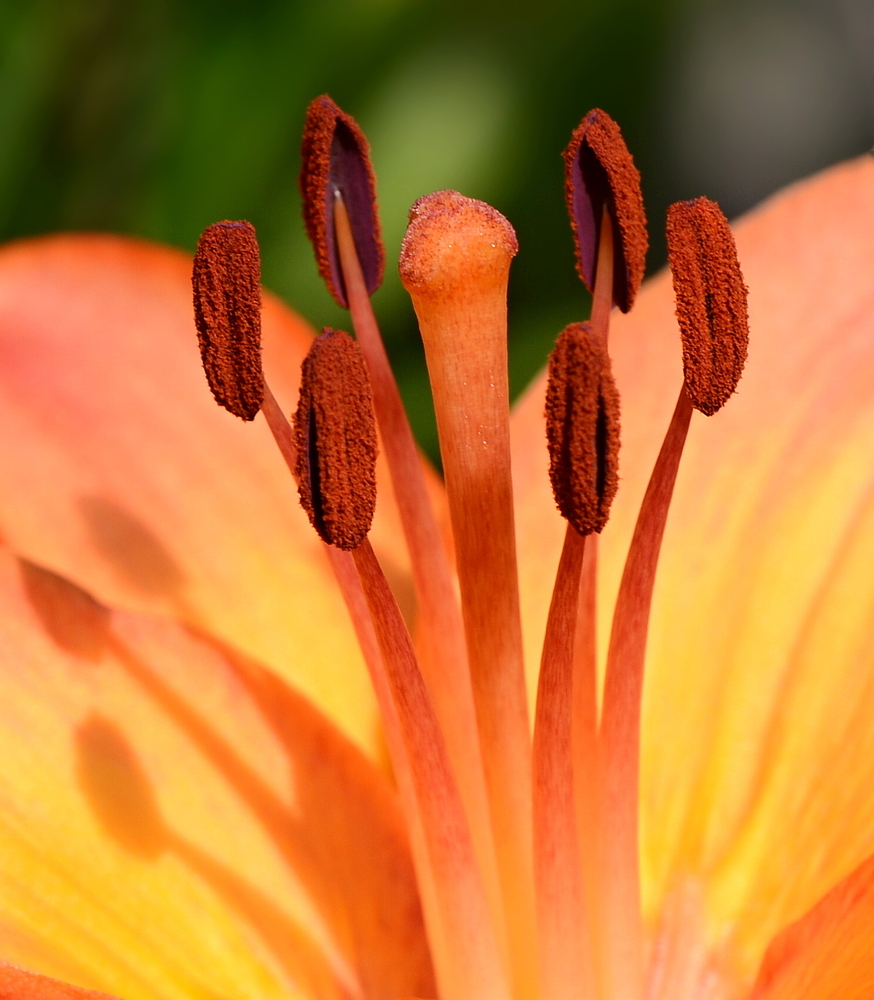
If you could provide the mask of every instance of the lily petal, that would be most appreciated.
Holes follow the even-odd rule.
[[[838,997],[842,1000],[866,1000],[874,990],[874,859],[870,859],[835,887],[805,916],[784,930],[769,947],[750,1000],[794,1000],[800,996],[808,1000],[824,1000]]]
[[[869,570],[874,556],[874,344],[870,317],[874,314],[874,159],[866,157],[827,171],[774,197],[736,225],[739,258],[749,290],[751,343],[747,368],[735,397],[714,418],[693,420],[663,546],[652,616],[643,721],[642,839],[645,909],[652,921],[672,890],[689,878],[702,884],[709,942],[715,948],[729,941],[742,979],[751,980],[767,943],[785,924],[797,919],[874,849],[874,577]],[[681,380],[680,347],[669,276],[664,273],[648,283],[632,312],[613,321],[614,368],[623,403],[622,480],[610,523],[602,535],[601,635],[603,640],[636,513]],[[561,534],[559,518],[538,516],[548,505],[545,447],[533,458],[543,398],[541,385],[522,402],[515,427],[520,551],[527,640],[535,649],[543,632],[551,566],[557,565]]]
[[[0,548],[0,644],[5,654],[0,679],[0,882],[0,938],[4,959],[71,982],[134,1000],[138,998],[285,998],[297,996],[390,1000],[407,994],[433,995],[433,983],[405,830],[389,782],[324,717],[274,675],[217,642],[168,620],[108,609],[67,580]],[[54,996],[40,987],[35,996]]]
[[[262,420],[244,426],[214,404],[200,369],[191,306],[190,259],[177,251],[111,236],[59,236],[9,246],[0,252],[0,441],[0,532],[15,550],[70,577],[112,604],[139,610],[168,612],[229,642],[289,677],[372,755],[381,752],[374,702],[355,639],[320,545],[299,508],[295,487]],[[311,337],[310,327],[268,295],[264,300],[265,369],[282,404],[290,410],[296,400],[299,365]],[[373,541],[395,576],[402,579],[405,563],[389,501],[381,503]]]
[[[32,973],[4,963],[0,963],[0,999],[5,1000],[21,1000],[26,997],[30,1000],[111,1000],[107,994],[81,989],[70,984],[44,976]]]

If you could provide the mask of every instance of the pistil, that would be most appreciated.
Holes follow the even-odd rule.
[[[413,300],[423,340],[434,399],[455,546],[469,661],[505,910],[516,995],[522,997],[536,996],[536,965],[530,952],[535,937],[531,833],[531,749],[524,679],[509,449],[509,406],[506,345],[506,295],[509,266],[518,246],[508,221],[491,207],[453,192],[440,192],[417,201],[412,210],[399,262],[402,280]]]

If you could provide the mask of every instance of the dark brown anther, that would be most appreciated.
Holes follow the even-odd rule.
[[[700,412],[711,415],[721,408],[736,389],[746,360],[748,339],[747,291],[739,265],[733,235],[724,215],[716,202],[702,198],[674,204],[668,209],[667,226],[668,253],[676,300],[676,313],[681,331],[686,389],[692,403]]]
[[[210,225],[201,236],[195,253],[192,277],[195,319],[204,370],[216,401],[241,419],[252,420],[259,411],[263,397],[263,376],[261,364],[261,315],[260,254],[254,227],[247,221],[224,221]]]
[[[347,333],[326,328],[314,342],[303,363],[300,396],[294,419],[297,454],[295,473],[301,502],[317,532],[324,541],[345,550],[357,549],[370,529],[376,502],[376,476],[377,436],[370,383],[364,359],[358,344]]]
[[[368,292],[372,294],[380,285],[383,277],[385,260],[376,201],[375,175],[369,157],[369,145],[357,122],[342,110],[325,94],[312,101],[307,112],[301,151],[302,163],[300,178],[305,224],[314,248],[320,272],[335,300],[345,308],[348,304],[334,227],[335,191],[342,196],[349,218],[355,244]]]
[[[606,345],[587,323],[575,323],[565,328],[559,336],[549,362],[546,402],[547,437],[550,459],[550,477],[557,505],[561,513],[581,535],[600,532],[608,520],[610,507],[618,486],[619,420],[619,397],[613,379]]]
[[[629,312],[643,277],[648,240],[639,173],[626,146],[616,122],[601,109],[593,109],[576,128],[563,155],[565,162],[565,194],[576,245],[578,272],[589,290],[593,292],[603,211],[605,204],[613,223],[614,268],[613,301],[623,312]]]

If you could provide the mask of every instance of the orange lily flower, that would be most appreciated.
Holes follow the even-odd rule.
[[[74,998],[96,989],[126,998],[394,998],[436,995],[433,961],[460,943],[428,937],[422,915],[435,886],[418,883],[405,814],[386,766],[384,737],[358,645],[322,548],[296,503],[294,485],[261,419],[246,427],[214,406],[203,386],[190,319],[190,261],[176,252],[112,236],[60,236],[13,245],[0,252],[0,531],[0,630],[5,668],[0,677],[0,879],[0,997]],[[647,998],[867,998],[874,987],[874,794],[874,683],[869,618],[874,520],[870,451],[874,428],[872,298],[874,163],[866,157],[785,191],[736,226],[738,252],[750,291],[751,359],[735,399],[713,419],[693,418],[666,532],[652,611],[642,729],[641,857]],[[624,405],[622,480],[600,553],[600,615],[612,608],[638,509],[682,375],[670,278],[663,274],[645,286],[633,311],[612,321],[615,374]],[[538,382],[515,408],[512,443],[521,606],[531,695],[564,528],[551,496],[543,434],[543,384]],[[265,370],[283,407],[291,408],[312,331],[269,296],[263,316]],[[383,487],[370,540],[401,599],[412,590],[397,515]]]

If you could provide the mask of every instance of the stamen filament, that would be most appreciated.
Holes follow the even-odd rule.
[[[294,432],[290,422],[285,416],[265,377],[263,383],[263,398],[261,404],[261,409],[276,444],[292,475],[295,469],[297,452]]]
[[[523,662],[510,463],[506,296],[509,264],[516,251],[516,239],[508,222],[491,207],[453,192],[439,192],[415,203],[401,254],[401,277],[412,298],[424,344],[435,406],[456,554],[469,661],[509,938],[516,997],[532,997],[537,995],[537,970],[531,942],[536,940],[532,847],[531,752]]]
[[[385,727],[392,760],[398,770],[397,760],[405,757],[391,748],[401,746],[397,719],[386,682],[380,649],[367,604],[362,591],[351,555],[330,545],[325,545],[324,549],[330,563],[351,619],[361,651],[373,683]],[[297,467],[297,451],[294,431],[265,379],[261,409],[279,450],[293,476]]]
[[[594,533],[588,536],[581,574],[573,687],[573,764],[578,830],[590,906],[594,895],[596,819],[596,776],[598,715],[597,700],[597,575],[599,536]],[[602,212],[592,305],[589,324],[592,330],[602,338],[606,348],[609,337],[609,321],[614,302],[614,254],[613,223],[606,203]]]
[[[614,258],[613,223],[606,203],[602,211],[594,288],[590,318],[590,324],[593,330],[607,340],[609,331],[609,317],[613,306]]]
[[[600,823],[599,852],[599,932],[600,980],[605,1000],[639,1000],[643,995],[643,934],[640,906],[638,824],[638,788],[640,745],[640,713],[648,623],[659,553],[673,490],[693,408],[684,386],[680,391],[674,413],[644,496],[622,577],[615,608],[607,662],[602,715],[599,734],[599,768],[598,811]]]
[[[334,193],[334,224],[345,289],[355,331],[369,369],[376,415],[411,562],[420,618],[421,640],[417,645],[421,665],[465,807],[495,916],[501,914],[497,870],[462,619],[447,558],[428,494],[418,451],[372,308],[355,245],[348,214],[340,191]]]
[[[444,742],[403,618],[369,543],[366,539],[352,554],[375,627],[412,780],[412,788],[421,818],[429,869],[432,876],[442,940],[451,942],[451,946],[433,949],[441,996],[447,1000],[469,1000],[471,996],[488,1000],[510,1000],[503,961],[460,798]]]
[[[597,887],[597,828],[596,815],[598,750],[597,745],[598,713],[597,696],[597,595],[598,535],[588,536],[583,555],[573,656],[572,705],[572,761],[577,831],[579,841],[585,901],[588,909],[588,927],[593,930],[597,917],[595,898]]]
[[[589,322],[568,325],[559,336],[549,361],[545,408],[550,480],[558,509],[569,522],[548,619],[542,655],[534,746],[534,810],[535,854],[544,979],[550,998],[594,997],[593,928],[598,915],[591,903],[598,884],[593,877],[596,803],[597,723],[595,635],[595,537],[605,525],[618,482],[619,406],[603,332],[595,331]]]
[[[542,993],[544,1000],[590,1000],[594,995],[594,971],[591,939],[576,817],[572,746],[573,699],[569,696],[573,684],[575,640],[581,576],[585,550],[593,536],[584,537],[568,524],[548,617],[539,676],[533,747],[533,798],[535,871]]]
[[[442,997],[466,1000],[465,985],[471,981],[471,966],[483,976],[482,990],[493,1000],[509,1000],[493,928],[485,914],[484,897],[460,800],[456,794],[448,761],[441,759],[441,737],[403,619],[367,540],[353,553],[328,545],[324,547],[354,627],[377,698],[401,798],[408,821],[422,904]],[[292,475],[296,467],[295,434],[265,380],[262,412]],[[470,954],[461,954],[452,941],[462,927]],[[457,896],[466,903],[459,910]]]

